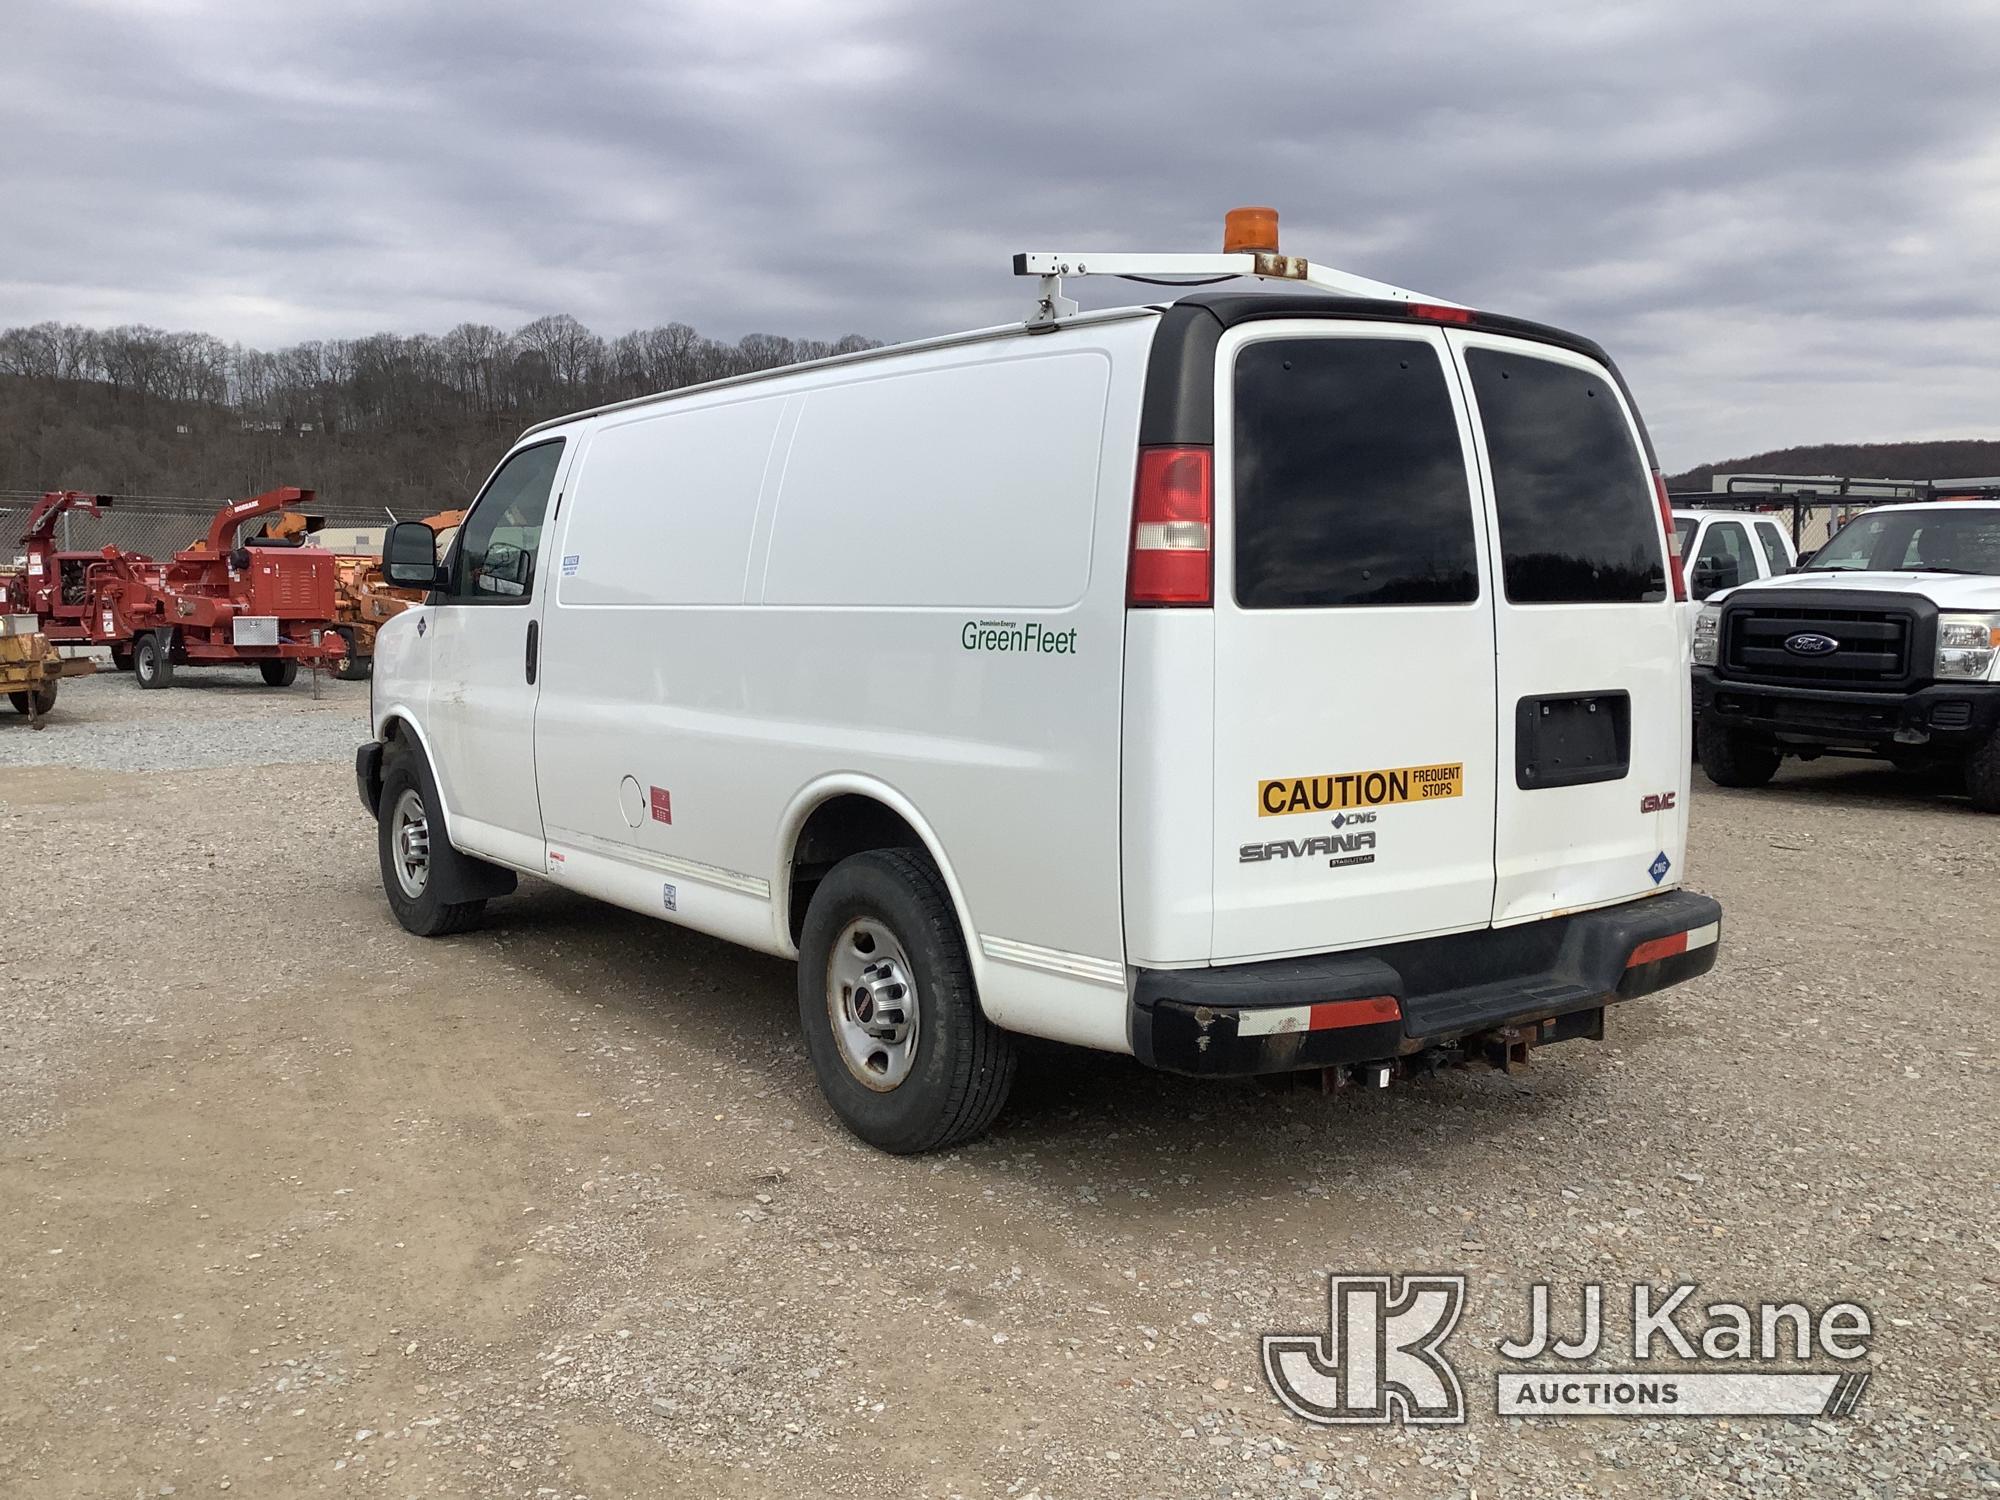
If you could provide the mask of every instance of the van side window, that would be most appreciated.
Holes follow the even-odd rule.
[[[1491,463],[1506,595],[1512,603],[1653,602],[1666,598],[1665,567],[1651,482],[1613,385],[1600,373],[1507,351],[1474,348],[1465,355]]]
[[[1752,526],[1768,563],[1769,573],[1773,576],[1785,575],[1793,564],[1786,551],[1784,539],[1776,524],[1769,521],[1758,521]]]
[[[1236,602],[1247,610],[1468,603],[1480,596],[1471,500],[1453,403],[1440,360],[1428,343],[1395,339],[1271,339],[1247,344],[1237,356],[1233,379],[1234,572]]]
[[[521,604],[533,598],[535,560],[564,440],[558,439],[516,452],[497,471],[459,529],[451,555],[445,602]]]

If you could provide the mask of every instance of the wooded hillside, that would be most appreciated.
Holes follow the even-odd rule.
[[[130,326],[105,330],[50,323],[0,331],[0,491],[73,490],[224,499],[290,483],[316,489],[328,505],[421,513],[466,500],[522,427],[578,408],[876,345],[857,335],[831,343],[758,334],[732,344],[710,340],[681,322],[635,331],[607,341],[565,313],[536,320],[513,332],[466,323],[441,336],[381,334],[354,340],[311,341],[269,353],[204,335]]]
[[[732,345],[706,338],[684,323],[671,323],[604,339],[565,313],[534,320],[513,332],[467,322],[444,334],[310,341],[269,353],[197,333],[130,326],[101,330],[54,322],[0,331],[0,491],[36,493],[53,488],[218,500],[289,483],[314,488],[327,506],[423,514],[467,499],[514,436],[535,421],[592,405],[877,345],[855,334],[831,343],[757,334]],[[1716,471],[1920,478],[2000,474],[2000,440],[1967,440],[1800,446],[1704,465],[1670,477],[1672,489],[1705,488]]]
[[[1754,473],[1800,475],[1836,475],[1855,478],[1920,479],[1978,477],[2000,475],[2000,440],[1963,439],[1938,441],[1864,444],[1826,444],[1792,447],[1700,466],[1669,478],[1670,489],[1706,489],[1715,473]]]

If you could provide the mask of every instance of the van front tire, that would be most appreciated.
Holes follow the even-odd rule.
[[[423,757],[399,746],[391,750],[383,770],[382,789],[378,807],[378,855],[385,896],[399,923],[410,933],[424,937],[441,937],[477,927],[487,905],[484,899],[448,902],[440,898],[446,882],[443,872],[450,861],[466,858],[450,848],[435,782]]]
[[[1768,738],[1709,719],[1700,721],[1698,736],[1699,759],[1704,772],[1715,785],[1731,788],[1754,788],[1769,784],[1779,768],[1783,756],[1776,743]]]
[[[800,944],[799,1003],[806,1046],[821,1090],[849,1131],[889,1154],[915,1154],[960,1144],[984,1133],[999,1113],[1011,1086],[1017,1061],[1012,1038],[991,1023],[981,1011],[957,915],[938,874],[923,857],[906,850],[886,849],[855,854],[837,864],[813,892]]]

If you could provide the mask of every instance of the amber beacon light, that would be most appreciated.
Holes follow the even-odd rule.
[[[1276,253],[1278,249],[1278,212],[1274,207],[1238,207],[1228,211],[1225,217],[1223,252],[1227,254],[1242,253]]]

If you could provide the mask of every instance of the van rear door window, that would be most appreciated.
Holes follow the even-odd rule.
[[[1236,601],[1245,610],[1465,603],[1480,594],[1472,512],[1457,421],[1440,358],[1427,342],[1394,339],[1304,338],[1257,341],[1240,350],[1233,375],[1234,576]]]
[[[1512,603],[1657,602],[1667,593],[1656,498],[1614,386],[1601,373],[1509,351],[1473,347],[1465,355],[1491,464],[1506,596]]]

